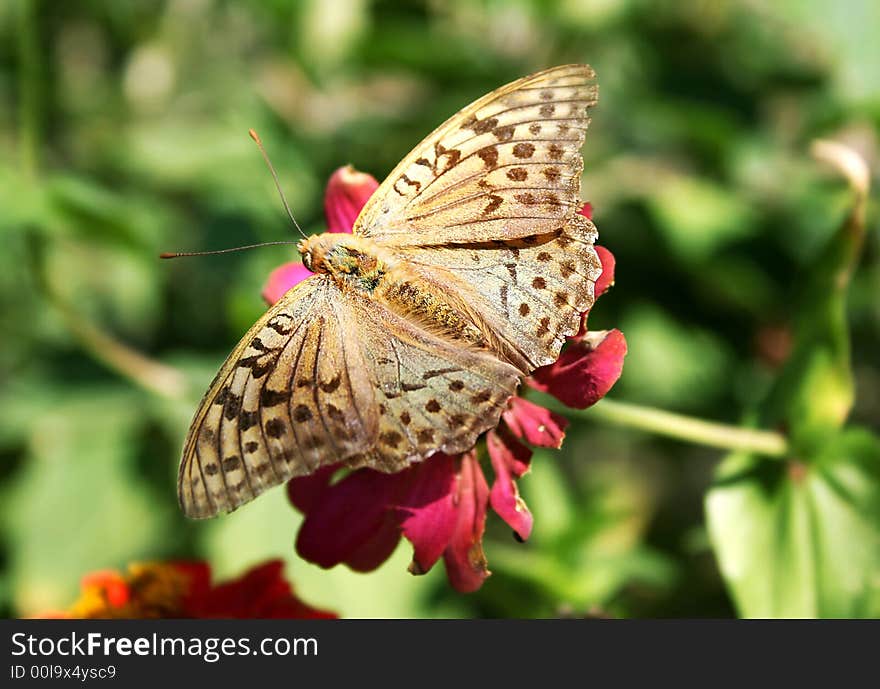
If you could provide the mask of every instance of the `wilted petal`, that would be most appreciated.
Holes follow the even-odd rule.
[[[437,454],[407,470],[413,473],[413,479],[407,488],[407,493],[401,496],[398,513],[403,534],[412,544],[414,549],[410,572],[414,574],[424,574],[433,566],[446,549],[455,530],[457,519],[455,492],[459,462],[457,457],[443,454]]]
[[[358,469],[336,483],[325,487],[318,499],[314,499],[298,534],[296,545],[297,552],[305,559],[327,568],[344,562],[360,571],[371,570],[388,557],[399,539],[399,528],[389,513],[406,478],[405,471],[398,474],[386,474],[369,469]]]
[[[489,490],[475,453],[471,451],[462,455],[456,492],[457,518],[454,531],[448,547],[444,553],[444,559],[450,584],[459,592],[471,592],[477,590],[490,574],[482,547],[482,538],[485,526],[486,511]]]
[[[309,270],[299,261],[295,261],[282,264],[271,272],[269,277],[262,291],[262,298],[270,305],[276,303],[287,291],[300,282],[314,274],[313,272]]]
[[[621,375],[627,347],[623,333],[616,329],[608,331],[588,332],[583,338],[570,342],[558,360],[552,364],[538,369],[527,379],[528,384],[536,389],[553,395],[567,406],[579,409],[587,408],[605,396]]]
[[[367,201],[379,185],[375,178],[368,174],[356,170],[349,165],[338,169],[331,175],[326,188],[324,200],[325,215],[328,225],[328,231],[338,233],[351,233],[356,218]]]
[[[503,413],[503,418],[509,428],[517,437],[525,440],[533,445],[556,448],[561,447],[565,435],[564,430],[569,422],[563,417],[547,409],[519,397],[515,397],[510,400],[508,409]]]
[[[490,496],[490,503],[495,512],[512,528],[521,540],[525,540],[529,537],[533,523],[533,518],[524,501],[520,498],[515,478],[523,474],[528,467],[528,463],[532,453],[530,449],[526,447],[507,434],[500,434],[491,430],[487,436],[487,447],[495,474]]]

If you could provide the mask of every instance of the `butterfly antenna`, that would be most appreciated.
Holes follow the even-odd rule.
[[[249,135],[256,143],[271,174],[280,197],[287,214],[294,226],[305,239],[307,237],[300,227],[292,213],[282,190],[278,177],[259,136],[254,129],[249,129]]]
[[[267,246],[296,244],[299,242],[293,241],[274,241],[219,250],[193,252],[164,252],[159,255],[160,259],[169,259],[181,257],[198,256],[213,255],[229,253],[256,248]]]

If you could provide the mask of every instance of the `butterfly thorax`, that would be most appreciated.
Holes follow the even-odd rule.
[[[326,233],[303,240],[298,247],[306,267],[316,273],[324,273],[330,275],[341,287],[354,289],[372,293],[392,267],[387,256],[381,256],[381,251],[371,240],[346,234],[332,233]]]
[[[414,268],[368,238],[344,234],[327,233],[306,239],[300,243],[299,249],[306,267],[316,273],[328,274],[343,289],[360,292],[371,299],[378,301],[400,314],[420,321],[434,331],[479,346],[486,346],[486,339],[476,319],[464,303],[460,303],[440,285],[433,283]]]

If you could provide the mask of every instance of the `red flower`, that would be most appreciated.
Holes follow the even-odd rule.
[[[461,593],[477,590],[490,572],[481,546],[488,505],[510,526],[521,541],[529,538],[533,517],[519,495],[516,480],[528,471],[532,452],[526,444],[560,448],[568,420],[517,395],[511,399],[500,426],[487,434],[486,444],[495,479],[490,490],[475,450],[453,457],[440,453],[397,474],[385,474],[368,468],[350,471],[340,479],[337,474],[347,471],[341,464],[324,468],[310,476],[288,482],[289,500],[306,516],[296,540],[296,551],[304,558],[326,568],[344,563],[356,571],[372,571],[389,557],[403,536],[413,544],[414,552],[410,570],[413,574],[425,573],[443,556],[450,584]],[[593,404],[606,394],[621,374],[627,343],[619,330],[588,333],[584,313],[580,332],[572,339],[557,361],[534,371],[525,381],[530,387],[551,394],[570,407],[583,409]],[[375,179],[348,166],[335,171],[328,182],[324,204],[330,232],[350,232],[361,208],[378,185]],[[283,264],[271,274],[262,295],[270,304],[311,273],[299,262]],[[595,247],[604,270],[594,288],[597,298],[613,284],[614,257],[606,248]],[[586,203],[580,212],[590,219],[593,207]]]
[[[179,562],[131,564],[125,574],[112,570],[98,571],[85,576],[81,582],[81,596],[68,611],[40,616],[84,619],[197,618],[245,619],[250,618],[288,618],[313,619],[336,618],[335,614],[313,608],[297,598],[283,575],[283,561],[272,560],[251,569],[239,578],[213,587],[209,565],[202,562]]]

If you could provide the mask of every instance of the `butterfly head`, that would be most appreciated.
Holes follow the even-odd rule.
[[[333,273],[334,264],[338,263],[339,246],[351,237],[343,234],[327,233],[312,235],[302,240],[297,244],[297,248],[301,255],[304,265],[310,270],[317,273]]]
[[[330,274],[338,281],[359,288],[372,291],[387,271],[388,263],[377,255],[380,251],[366,239],[340,233],[325,233],[320,235],[308,237],[300,242],[298,246],[304,265],[313,272]]]

